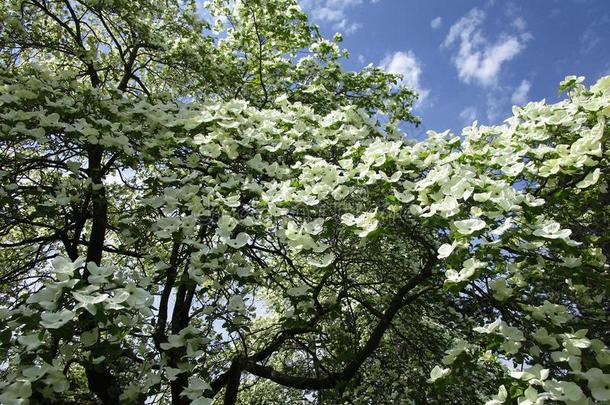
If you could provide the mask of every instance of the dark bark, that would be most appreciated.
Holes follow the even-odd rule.
[[[86,373],[89,389],[98,396],[98,397],[104,405],[115,405],[120,404],[119,396],[121,393],[121,389],[115,377],[104,367],[96,368],[97,367],[92,365],[86,368]]]
[[[177,238],[174,242],[170,259],[170,266],[166,274],[166,282],[160,300],[158,323],[155,330],[154,337],[156,345],[159,351],[161,343],[167,340],[166,333],[169,297],[175,285],[179,266],[183,267],[176,293],[174,307],[171,318],[171,334],[177,334],[189,325],[190,317],[190,311],[196,287],[188,275],[189,257],[192,252],[188,249],[185,254],[181,254],[180,242]],[[188,384],[187,374],[181,373],[170,384],[173,405],[181,405],[191,403],[181,394]],[[168,357],[168,365],[177,369],[180,361],[186,354],[185,347],[174,348],[166,353]],[[208,227],[203,226],[199,228],[198,240],[202,239]]]
[[[187,265],[181,278],[181,282],[176,295],[174,310],[172,314],[172,321],[171,328],[172,334],[177,334],[183,329],[188,326],[189,320],[189,314],[196,285],[188,280]],[[187,404],[190,402],[186,400],[180,395],[188,384],[187,374],[183,373],[178,375],[176,379],[171,382],[172,404]],[[171,367],[177,368],[180,361],[186,352],[184,347],[172,349],[168,354],[169,358],[168,362]]]
[[[106,230],[108,223],[108,210],[105,192],[102,180],[103,175],[101,161],[102,163],[103,150],[100,146],[94,145],[89,148],[88,154],[89,156],[89,163],[88,173],[94,188],[98,188],[92,190],[92,224],[88,250],[87,251],[87,262],[94,262],[99,265],[101,264]]]
[[[176,379],[172,381],[170,386],[172,399],[172,405],[188,405],[191,401],[185,396],[180,395],[186,386],[187,386],[188,382],[187,378],[184,373],[178,375]]]
[[[233,360],[227,374],[227,381],[224,398],[223,405],[234,405],[236,402],[239,389],[243,363],[242,359],[237,358]]]
[[[91,145],[88,151],[88,175],[94,187],[91,194],[92,198],[92,220],[91,231],[87,253],[87,262],[93,262],[100,266],[104,249],[105,236],[108,223],[108,210],[103,181],[102,163],[103,149],[97,145]],[[121,389],[115,377],[107,367],[102,365],[84,364],[85,370],[90,390],[97,395],[104,405],[114,405],[120,403],[119,397],[121,393]],[[83,320],[84,330],[94,326],[94,320],[87,314]],[[88,273],[85,267],[82,278],[87,279]]]
[[[180,241],[174,241],[170,258],[170,265],[165,274],[165,284],[160,298],[159,309],[155,331],[153,336],[157,349],[160,350],[160,344],[167,341],[165,330],[167,325],[167,320],[169,299],[176,280],[178,261],[180,249]]]

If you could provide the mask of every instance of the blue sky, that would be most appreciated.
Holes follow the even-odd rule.
[[[344,64],[346,69],[357,70],[370,63],[391,71],[404,74],[404,82],[418,89],[422,97],[414,112],[423,119],[420,129],[406,128],[410,135],[419,138],[429,129],[440,131],[448,129],[458,132],[475,119],[484,124],[496,124],[511,115],[511,105],[545,98],[549,101],[556,101],[558,84],[568,74],[584,75],[589,83],[610,72],[610,0],[532,0],[510,1],[424,0],[301,0],[302,7],[320,27],[325,37],[329,38],[336,32],[344,33],[343,47],[350,51],[350,58]]]

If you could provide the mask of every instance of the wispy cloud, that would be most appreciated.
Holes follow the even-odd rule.
[[[526,21],[521,17],[517,17],[512,21],[511,25],[520,31],[525,31],[525,30],[527,27]]]
[[[321,23],[328,24],[334,29],[340,31],[345,34],[351,34],[362,28],[361,24],[351,19],[348,15],[348,9],[362,4],[364,0],[301,0],[302,7],[310,13],[314,21]],[[371,1],[371,3],[377,3],[378,1]]]
[[[601,38],[596,33],[592,26],[588,26],[585,30],[579,39],[581,44],[581,51],[586,54],[592,50],[601,42]]]
[[[528,95],[531,88],[531,83],[527,80],[522,80],[519,86],[515,90],[512,94],[511,99],[512,104],[518,104],[520,105],[525,104],[528,100]]]
[[[499,119],[503,118],[508,110],[507,111],[509,101],[503,90],[499,89],[495,89],[487,93],[486,97],[487,101],[486,117],[489,124],[497,124]]]
[[[605,14],[600,17],[590,22],[579,38],[581,46],[581,53],[587,54],[594,50],[602,41],[606,32],[610,29],[610,15]]]
[[[430,21],[430,25],[432,29],[437,29],[441,27],[442,23],[442,17],[439,16]]]
[[[463,121],[465,125],[469,125],[473,123],[477,118],[477,112],[478,114],[477,108],[473,106],[471,106],[464,108],[460,113],[460,117]]]
[[[459,78],[466,83],[476,82],[484,86],[490,86],[495,85],[503,64],[511,60],[525,48],[525,43],[530,36],[526,33],[516,35],[500,34],[498,38],[493,42],[486,38],[481,28],[486,16],[484,11],[474,8],[468,13],[451,26],[448,34],[443,43],[443,47],[450,48],[455,50],[452,60],[457,69]]]
[[[412,51],[398,51],[389,55],[388,55],[380,62],[379,66],[384,70],[388,72],[402,75],[401,85],[402,84],[415,90],[419,93],[419,98],[418,102],[421,103],[429,94],[429,90],[422,86],[420,81],[422,73],[422,69],[421,64]]]

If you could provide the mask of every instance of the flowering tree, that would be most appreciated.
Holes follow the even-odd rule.
[[[467,127],[461,137],[431,131],[425,141],[413,144],[396,127],[400,120],[416,121],[410,112],[415,93],[397,86],[397,78],[372,67],[356,73],[340,70],[338,40],[324,41],[293,1],[210,2],[205,13],[215,24],[199,20],[194,3],[29,0],[2,5],[0,125],[0,346],[4,359],[1,403],[17,404],[77,401],[92,394],[102,403],[296,403],[315,399],[320,403],[472,402],[538,404],[546,400],[580,404],[609,401],[608,298],[608,121],[610,114],[610,77],[586,89],[581,78],[571,77],[560,85],[569,97],[558,104],[532,103],[516,109],[501,127]]]

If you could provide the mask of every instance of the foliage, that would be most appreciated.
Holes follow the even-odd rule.
[[[541,102],[514,108],[513,116],[499,127],[466,127],[460,137],[431,131],[423,142],[410,142],[396,127],[401,120],[417,121],[410,112],[415,93],[397,86],[397,77],[370,66],[359,72],[342,72],[337,42],[323,40],[293,0],[208,3],[209,24],[198,18],[195,3],[143,1],[27,1],[2,4],[0,100],[0,351],[6,359],[0,401],[9,404],[77,401],[89,391],[103,403],[302,403],[501,403],[540,404],[547,400],[578,404],[609,402],[608,295],[609,219],[608,165],[610,76],[588,88],[575,76],[560,85],[569,97],[555,105]]]

